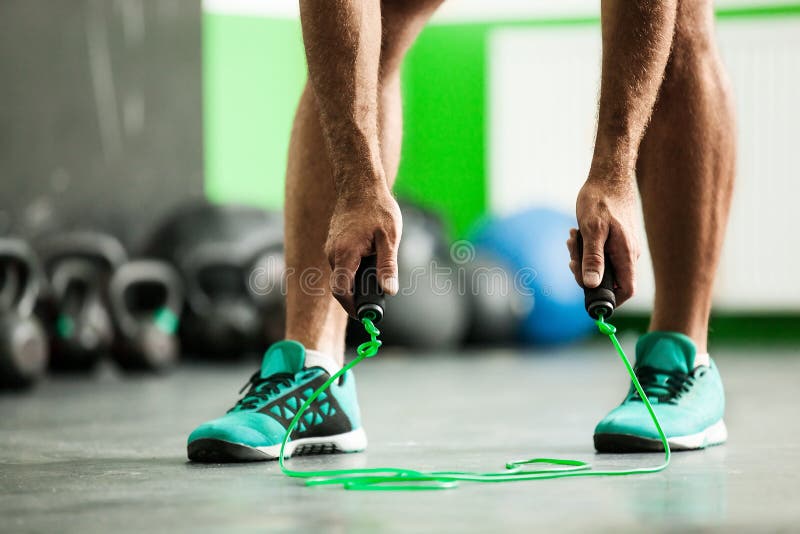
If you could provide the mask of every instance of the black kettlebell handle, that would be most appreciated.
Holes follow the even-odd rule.
[[[613,267],[607,255],[606,254],[605,260],[603,276],[599,285],[595,288],[589,288],[583,287],[585,298],[585,309],[593,319],[598,320],[601,314],[605,320],[609,318],[613,315],[616,306],[616,301],[614,291],[614,283],[615,275]],[[576,237],[578,252],[579,269],[582,273],[583,245],[583,240],[580,231],[578,231]]]
[[[127,260],[127,254],[121,243],[113,236],[99,232],[87,231],[76,231],[63,234],[54,235],[37,242],[37,248],[41,253],[45,267],[49,274],[60,262],[69,259],[83,259],[94,264],[100,265],[109,274]]]
[[[32,314],[40,291],[40,276],[39,265],[31,248],[22,240],[11,238],[0,238],[0,265],[4,264],[8,275],[18,277],[14,283],[14,295],[9,300],[11,306],[21,317],[27,317]],[[20,272],[11,275],[12,266],[17,266]]]
[[[20,273],[20,269],[15,267],[12,263],[7,263],[2,269],[3,276],[2,281],[2,288],[0,288],[0,310],[5,311],[14,310],[18,298],[20,294],[20,283],[24,280],[24,276]]]
[[[377,255],[371,255],[362,258],[359,267],[356,272],[354,282],[354,301],[357,319],[362,320],[367,316],[376,324],[382,320],[385,308],[385,299],[384,292],[378,281],[377,264]]]
[[[109,282],[109,301],[112,312],[122,333],[129,337],[134,337],[140,329],[140,321],[129,311],[125,297],[127,292],[138,285],[155,283],[164,287],[166,299],[162,307],[173,313],[176,317],[181,314],[183,303],[183,286],[179,275],[170,265],[158,260],[141,259],[128,261],[116,269]]]
[[[73,281],[78,280],[86,284],[86,286],[96,293],[100,293],[99,282],[97,275],[97,271],[93,263],[83,258],[69,258],[58,262],[52,271],[50,278],[50,288],[56,299],[59,300],[63,298]]]

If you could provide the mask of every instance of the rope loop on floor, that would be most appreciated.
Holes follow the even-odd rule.
[[[507,462],[504,471],[483,473],[466,471],[424,471],[405,468],[388,467],[307,471],[292,470],[286,466],[285,449],[303,414],[316,399],[343,375],[366,359],[377,355],[382,342],[377,339],[380,332],[369,317],[361,321],[370,339],[357,347],[357,356],[333,375],[307,399],[296,413],[290,423],[280,449],[279,462],[280,469],[286,476],[305,479],[306,486],[338,485],[347,490],[374,491],[413,491],[453,489],[461,482],[495,483],[578,477],[621,476],[661,472],[669,465],[671,453],[668,441],[652,406],[637,378],[632,366],[615,335],[616,329],[612,324],[605,322],[602,314],[596,322],[599,332],[608,336],[646,408],[659,435],[665,451],[664,461],[657,466],[618,470],[593,470],[591,464],[580,460],[549,458],[536,458]]]

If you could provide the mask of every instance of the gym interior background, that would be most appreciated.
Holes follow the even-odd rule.
[[[728,387],[730,444],[692,455],[678,455],[665,473],[636,479],[540,482],[493,488],[463,488],[446,496],[353,495],[348,492],[309,490],[283,477],[275,465],[200,467],[185,462],[185,438],[195,425],[231,406],[262,347],[281,336],[282,199],[289,128],[306,75],[296,2],[263,0],[91,0],[55,4],[38,0],[0,2],[0,298],[9,321],[37,320],[42,339],[30,362],[3,356],[4,393],[0,398],[0,505],[4,531],[210,530],[463,531],[553,529],[700,528],[778,530],[796,525],[798,441],[791,419],[800,362],[800,292],[795,265],[799,260],[791,220],[800,178],[794,156],[800,128],[800,2],[717,1],[718,40],[735,90],[739,152],[736,192],[716,288],[710,347]],[[460,292],[417,291],[388,302],[383,352],[357,373],[371,446],[368,454],[307,460],[309,467],[386,465],[487,469],[525,454],[574,455],[610,468],[655,463],[651,455],[595,457],[591,444],[592,425],[619,400],[627,378],[603,338],[598,340],[583,310],[582,294],[567,271],[566,234],[591,155],[601,52],[598,1],[448,0],[414,45],[403,68],[404,147],[396,190],[407,222],[401,252],[401,277],[432,261],[465,271],[532,268],[536,274],[522,293],[500,291],[486,278]],[[627,350],[645,328],[654,290],[647,247],[639,262],[639,294],[614,316]],[[16,296],[37,277],[35,312]],[[537,331],[541,318],[554,321],[553,329]],[[545,400],[568,397],[562,407]]]

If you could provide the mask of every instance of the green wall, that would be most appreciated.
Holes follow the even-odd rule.
[[[305,80],[305,66],[299,22],[295,20],[208,13],[204,15],[204,116],[206,192],[211,201],[242,202],[273,208],[282,207],[287,148],[293,114]],[[577,17],[476,23],[428,25],[408,54],[403,73],[404,112],[404,144],[396,190],[398,197],[418,202],[439,212],[450,226],[452,237],[461,237],[487,209],[487,147],[488,129],[486,50],[489,33],[499,27],[545,27],[599,24],[597,17]],[[719,19],[799,16],[800,4],[717,9]]]
[[[288,143],[293,115],[306,76],[299,22],[291,20],[207,14],[204,19],[204,90],[206,195],[214,202],[242,202],[272,208],[281,208]],[[414,200],[442,214],[455,235],[460,235],[486,210],[485,91],[485,66],[483,61],[485,44],[485,30],[471,31],[466,26],[434,26],[425,30],[409,54],[403,76],[404,108],[404,149],[395,190],[399,198]]]
[[[216,202],[231,202],[252,204],[270,208],[281,208],[283,203],[283,188],[290,129],[294,113],[306,77],[304,54],[298,21],[238,16],[205,14],[203,23],[204,101],[205,187],[208,198]]]
[[[423,32],[407,56],[403,76],[404,110],[404,133],[402,157],[395,191],[399,197],[413,200],[443,214],[454,237],[462,236],[475,220],[487,211],[487,152],[485,148],[485,135],[487,126],[486,97],[485,32],[458,25],[430,26]]]

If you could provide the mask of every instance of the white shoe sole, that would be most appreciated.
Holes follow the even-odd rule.
[[[699,449],[724,443],[727,439],[728,433],[724,422],[721,418],[719,421],[699,433],[683,436],[668,438],[668,442],[672,450],[688,450]]]
[[[594,439],[595,447],[598,452],[611,453],[642,452],[652,452],[664,450],[661,440],[657,438],[645,438],[637,435],[613,433],[605,433],[601,434],[595,434]],[[679,436],[668,437],[669,448],[674,451],[702,449],[711,446],[722,444],[727,440],[727,431],[724,421],[720,420],[702,431],[694,434]]]
[[[284,458],[299,455],[334,453],[338,452],[345,453],[363,451],[367,445],[367,437],[362,427],[349,432],[331,436],[305,438],[289,441],[284,452]],[[281,444],[271,446],[254,448],[258,451],[275,459],[280,455]]]
[[[261,461],[276,460],[280,454],[281,444],[262,447],[254,447],[219,439],[205,438],[194,441],[188,445],[188,456],[190,460],[199,462],[214,463]],[[344,453],[363,451],[367,445],[367,439],[363,427],[349,432],[330,436],[303,438],[288,442],[284,454],[285,458],[302,455]]]

